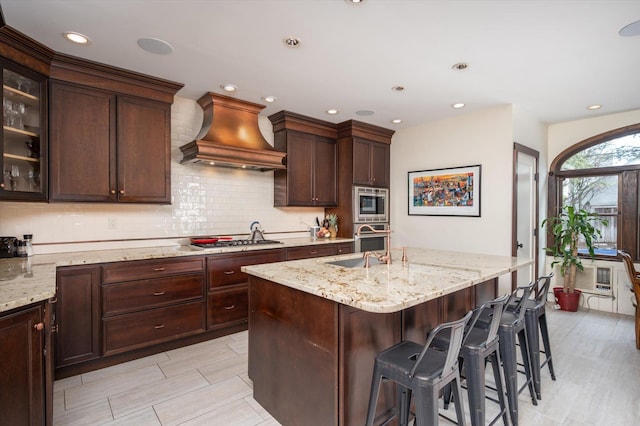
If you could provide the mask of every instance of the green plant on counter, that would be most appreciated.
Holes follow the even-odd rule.
[[[326,218],[328,221],[330,226],[335,228],[336,229],[337,229],[338,217],[335,213],[331,213],[326,216]]]

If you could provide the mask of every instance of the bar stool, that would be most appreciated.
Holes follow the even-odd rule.
[[[416,426],[433,426],[438,424],[438,402],[440,390],[451,382],[454,396],[458,425],[465,426],[464,408],[461,397],[460,378],[458,368],[458,358],[466,324],[472,315],[470,310],[462,319],[439,325],[430,332],[424,345],[408,341],[401,342],[385,350],[377,355],[375,361],[367,415],[366,426],[373,426],[380,385],[383,379],[391,380],[400,386],[398,406],[399,422],[400,426],[407,426],[412,392],[416,396]],[[432,347],[432,341],[442,332],[448,332],[450,337],[448,348],[445,352]]]
[[[528,342],[528,346],[531,363],[531,370],[537,399],[541,399],[541,371],[543,366],[547,364],[552,380],[556,380],[552,359],[549,335],[546,318],[546,303],[551,281],[554,274],[550,273],[549,275],[540,277],[535,283],[534,290],[534,298],[526,300],[525,309],[525,325]],[[545,353],[545,360],[541,365],[540,361],[540,353]],[[542,335],[542,339],[544,350],[540,351],[540,335]]]
[[[524,318],[526,310],[525,305],[531,294],[536,283],[535,281],[526,286],[517,287],[512,293],[503,311],[498,332],[499,342],[499,350],[502,362],[505,379],[505,384],[511,421],[514,426],[518,425],[518,394],[528,386],[533,405],[538,405],[531,373],[531,363],[529,355],[528,340]],[[517,384],[517,354],[516,335],[518,340],[525,370],[526,382],[520,389]],[[486,312],[478,320],[476,327],[489,327],[491,319]],[[507,309],[510,304],[511,308]]]
[[[487,361],[491,362],[501,412],[489,424],[494,424],[501,416],[505,425],[508,425],[507,414],[507,408],[504,396],[503,379],[499,346],[498,331],[504,308],[510,295],[506,294],[486,303],[474,310],[472,318],[466,328],[460,353],[460,368],[465,374],[470,410],[471,422],[473,426],[485,426],[485,368]],[[482,327],[475,327],[477,320],[483,315],[491,317],[491,322],[488,328]],[[448,336],[443,336],[436,339],[436,346],[441,347],[447,343]],[[450,394],[448,391],[445,395],[445,409],[450,398]]]

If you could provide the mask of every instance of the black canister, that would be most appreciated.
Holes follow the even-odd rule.
[[[17,241],[17,237],[0,237],[0,258],[6,258],[15,257],[16,255]]]

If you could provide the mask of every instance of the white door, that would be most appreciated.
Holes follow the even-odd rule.
[[[516,282],[517,286],[526,285],[536,277],[537,251],[537,237],[538,203],[537,190],[538,156],[536,152],[525,147],[515,144],[516,175],[514,179],[515,187],[515,226],[514,247],[513,254],[519,258],[534,259],[534,264],[529,267],[518,270]]]

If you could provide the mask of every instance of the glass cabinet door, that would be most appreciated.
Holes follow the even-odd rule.
[[[44,77],[17,66],[11,66],[0,63],[2,70],[3,131],[0,141],[0,148],[2,155],[0,162],[3,173],[3,178],[0,182],[0,199],[15,200],[46,200],[46,141],[44,123],[46,101],[42,100],[45,92]]]

